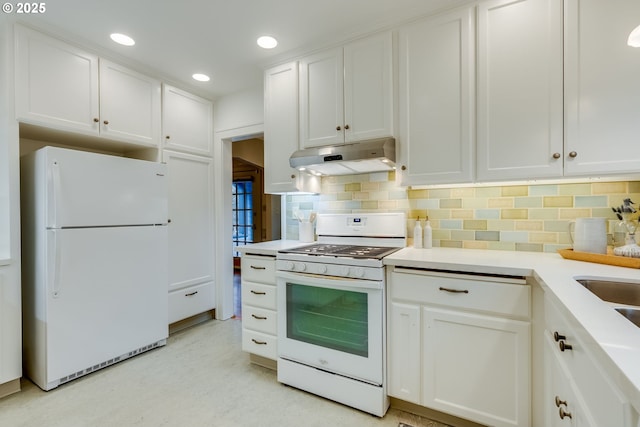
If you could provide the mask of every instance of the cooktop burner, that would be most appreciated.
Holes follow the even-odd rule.
[[[370,246],[350,245],[328,244],[317,243],[310,245],[282,251],[282,253],[303,254],[314,256],[323,256],[348,257],[366,259],[380,259],[400,249],[399,247],[386,247]]]

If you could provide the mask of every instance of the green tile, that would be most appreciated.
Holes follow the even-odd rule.
[[[573,207],[573,196],[545,196],[543,199],[543,207],[547,208],[562,207]]]
[[[542,207],[542,197],[516,197],[514,200],[514,208],[538,208]]]
[[[476,240],[487,241],[499,241],[500,239],[500,232],[496,231],[476,231],[476,235],[475,238]]]
[[[608,205],[608,197],[603,195],[601,196],[575,196],[575,207],[604,207]]]
[[[543,252],[544,247],[542,244],[532,243],[516,243],[515,248],[516,251],[537,252]]]
[[[464,220],[463,224],[463,228],[466,230],[487,230],[487,221],[485,220]]]
[[[438,206],[442,209],[454,209],[461,208],[462,206],[462,200],[460,199],[440,199],[440,206]]]

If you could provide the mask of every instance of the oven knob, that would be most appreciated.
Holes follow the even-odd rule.
[[[296,266],[299,271],[305,271],[306,269],[306,264],[302,263],[298,263]]]
[[[361,267],[357,267],[354,272],[355,276],[360,278],[364,277],[364,273],[365,273],[364,269]]]
[[[286,263],[285,268],[288,270],[294,270],[295,266],[293,262],[290,261]]]
[[[320,265],[318,268],[318,272],[321,274],[323,274],[327,272],[327,267],[324,265]]]

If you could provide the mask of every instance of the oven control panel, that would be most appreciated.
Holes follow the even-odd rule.
[[[282,271],[311,274],[344,278],[383,281],[385,274],[385,267],[374,267],[354,266],[335,264],[330,264],[311,262],[284,260],[276,260],[276,269]]]

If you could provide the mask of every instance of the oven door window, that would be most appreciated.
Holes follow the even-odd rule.
[[[286,290],[286,318],[287,338],[368,358],[369,341],[368,336],[368,294],[360,292],[287,283]]]

